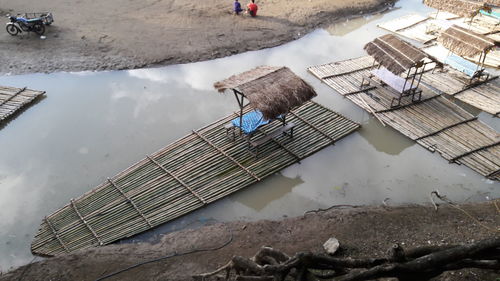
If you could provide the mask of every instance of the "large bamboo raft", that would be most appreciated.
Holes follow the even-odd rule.
[[[465,165],[484,176],[494,180],[500,180],[500,135],[494,130],[449,100],[437,94],[435,90],[425,85],[420,85],[423,92],[420,102],[405,101],[401,106],[390,108],[390,101],[396,94],[386,87],[373,87],[360,90],[363,75],[367,75],[373,67],[373,59],[368,56],[358,58],[310,67],[309,71],[336,91],[362,108],[375,115],[378,119],[399,131],[432,152],[437,151],[442,157],[451,162]],[[423,77],[433,75],[432,73],[426,73]]]
[[[259,181],[333,143],[356,130],[360,125],[314,102],[308,102],[290,113],[286,120],[295,124],[294,137],[281,136],[263,145],[259,150],[257,158],[247,151],[247,142],[238,136],[233,142],[226,135],[225,125],[239,115],[235,113],[198,130],[152,154],[63,207],[44,219],[31,245],[32,253],[42,255],[53,255],[98,245],[104,245],[139,233],[174,219]],[[273,122],[260,131],[256,139],[280,126],[279,122]]]
[[[44,91],[38,91],[27,89],[28,88],[2,87],[0,85],[0,122],[6,120],[10,116],[23,107],[33,101],[38,97],[44,94]]]

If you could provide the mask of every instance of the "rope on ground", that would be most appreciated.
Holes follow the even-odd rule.
[[[497,201],[500,199],[496,199],[494,200],[493,201],[493,202],[496,208],[498,213],[500,213],[500,209],[498,205],[497,206]]]
[[[306,214],[313,213],[324,212],[332,209],[339,208],[357,208],[361,206],[354,205],[342,204],[340,205],[334,205],[329,207],[325,209],[320,208],[318,209],[305,211],[303,215],[304,217]]]
[[[431,192],[430,196],[432,204],[433,204],[436,211],[438,210],[438,206],[437,205],[434,201],[432,195],[434,195],[439,199],[448,204],[454,208],[460,211],[477,223],[479,225],[490,231],[495,232],[500,232],[500,227],[499,227],[495,229],[486,225],[473,216],[471,214],[460,207],[444,195],[438,194],[440,193],[436,190],[435,190]],[[500,210],[495,202],[496,200],[493,201],[498,210],[500,213]]]
[[[29,263],[24,269],[18,279],[18,281],[21,281],[23,278],[25,274],[35,260],[36,258],[37,260],[37,256],[34,256],[32,260]]]
[[[212,248],[201,249],[197,249],[181,253],[177,253],[176,251],[173,253],[157,258],[153,259],[143,262],[132,265],[128,267],[101,277],[95,280],[96,281],[100,281],[114,276],[119,274],[130,270],[141,266],[147,264],[156,262],[174,257],[187,255],[199,252],[213,251],[221,249],[225,247],[230,244],[233,240],[234,236],[232,231],[229,227],[228,230],[230,234],[230,238],[226,242],[219,246]]]

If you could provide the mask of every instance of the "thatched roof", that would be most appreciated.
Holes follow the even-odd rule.
[[[442,33],[438,39],[439,42],[445,47],[454,53],[460,56],[474,56],[484,51],[487,51],[495,46],[495,41],[485,36],[455,25],[453,25]]]
[[[427,55],[421,50],[391,34],[388,34],[383,36],[379,37],[368,43],[364,47],[367,53],[373,57],[377,62],[395,74],[399,74],[421,62]]]
[[[235,89],[244,95],[249,101],[252,107],[261,111],[265,119],[271,119],[281,114],[287,113],[293,107],[298,106],[316,96],[316,93],[312,87],[286,67],[279,67],[261,66],[250,70],[230,77],[224,80],[214,83],[214,87],[220,92],[230,89]]]
[[[424,4],[428,6],[436,9],[445,11],[464,17],[472,17],[476,15],[480,9],[484,8],[486,3],[495,5],[496,2],[500,2],[499,0],[485,0],[481,1],[475,0],[424,0]]]

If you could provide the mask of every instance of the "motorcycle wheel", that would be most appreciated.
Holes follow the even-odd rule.
[[[9,25],[7,25],[6,28],[7,32],[12,36],[16,36],[20,31],[15,25],[11,24]]]
[[[40,36],[44,34],[45,30],[45,26],[42,24],[36,24],[33,26],[33,30],[37,35],[41,35]]]

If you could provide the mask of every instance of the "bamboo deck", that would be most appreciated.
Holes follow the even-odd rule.
[[[186,214],[261,180],[331,144],[356,130],[360,125],[314,102],[309,102],[289,113],[287,120],[295,124],[294,137],[281,136],[261,146],[257,159],[247,151],[247,142],[238,136],[234,142],[227,138],[224,126],[237,115],[233,114],[215,122],[188,135],[147,157],[58,210],[44,219],[31,245],[32,253],[40,255],[53,255],[97,245],[104,245],[142,232]],[[273,122],[255,136],[256,139],[279,126],[278,122]]]
[[[437,95],[435,90],[425,85],[421,85],[422,92],[422,98],[420,102],[412,103],[408,100],[399,107],[389,108],[390,101],[396,94],[386,87],[378,87],[361,91],[360,87],[363,75],[367,75],[372,66],[373,59],[368,56],[322,65],[310,67],[309,71],[336,91],[362,108],[373,114],[379,119],[432,152],[437,151],[442,157],[451,162],[465,165],[486,177],[495,180],[500,180],[500,135],[494,130],[480,121],[475,117],[444,97]],[[431,73],[426,73],[423,77],[434,75]]]
[[[10,116],[23,107],[33,101],[38,97],[44,94],[44,91],[37,91],[24,88],[4,87],[0,87],[0,122],[4,121]]]
[[[467,86],[469,82],[469,77],[458,71],[446,67],[443,72],[437,71],[433,72],[432,75],[424,75],[422,82],[440,91],[441,92],[454,97],[459,100],[498,117],[500,110],[500,79],[496,76],[491,76],[487,83],[479,84],[474,84],[471,86]],[[438,45],[434,46],[430,46],[422,49],[423,51],[440,60],[443,60],[447,53],[444,47]]]

